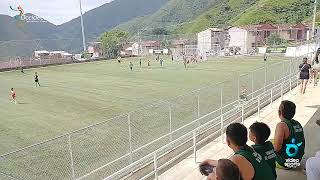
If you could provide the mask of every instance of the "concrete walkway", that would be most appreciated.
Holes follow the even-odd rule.
[[[306,154],[304,159],[314,155],[316,151],[320,151],[320,127],[316,125],[315,121],[320,118],[320,86],[314,87],[310,85],[307,89],[306,95],[300,95],[298,92],[298,88],[296,88],[290,93],[286,94],[283,98],[285,100],[290,100],[296,103],[297,107],[297,112],[294,119],[298,120],[304,128],[306,139]],[[230,157],[233,153],[231,149],[226,144],[221,142],[221,138],[219,138],[197,151],[197,155],[196,164],[193,154],[159,176],[160,180],[186,180],[207,179],[199,173],[198,166],[200,162],[206,159],[217,159]],[[267,123],[272,131],[270,138],[273,138],[276,125],[279,121],[277,111],[282,98],[275,101],[272,107],[270,105],[261,110],[260,121]],[[283,170],[277,170],[278,180],[307,180],[305,173],[302,170],[304,166],[301,169],[293,171]],[[246,127],[249,127],[253,122],[258,121],[257,115],[255,115],[246,119],[245,122]]]

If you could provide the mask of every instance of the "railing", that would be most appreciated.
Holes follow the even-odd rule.
[[[237,76],[231,80],[200,89],[179,97],[142,108],[136,111],[107,120],[56,138],[5,154],[0,156],[0,178],[17,179],[116,179],[128,176],[145,179],[153,176],[157,179],[159,172],[183,156],[193,153],[196,161],[197,149],[208,143],[212,139],[222,136],[227,125],[235,121],[243,122],[245,118],[255,113],[260,114],[260,109],[290,91],[298,84],[297,78],[298,66],[302,57],[298,57],[262,67],[249,73]]]

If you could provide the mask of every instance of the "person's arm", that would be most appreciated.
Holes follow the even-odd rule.
[[[219,161],[215,160],[208,159],[202,162],[201,163],[200,165],[210,165],[216,167],[218,163],[218,162]]]
[[[285,138],[285,124],[282,122],[281,122],[277,124],[275,132],[274,141],[274,149],[276,152],[280,152],[281,148],[282,148],[283,142]]]
[[[253,179],[255,173],[254,169],[252,165],[247,159],[240,155],[235,155],[230,158],[230,159],[232,162],[236,164],[239,169],[241,178],[243,180],[252,180],[252,177]]]

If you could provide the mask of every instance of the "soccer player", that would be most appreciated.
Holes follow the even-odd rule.
[[[133,63],[131,61],[129,66],[131,71],[133,71]]]
[[[11,102],[15,102],[13,103],[17,104],[16,95],[16,93],[12,87],[11,89],[11,98],[12,98]]]
[[[148,68],[150,65],[150,60],[148,60]]]
[[[36,87],[38,87],[39,86],[40,88],[39,78],[37,72],[35,72],[34,80],[35,80]]]
[[[277,177],[276,170],[276,156],[273,145],[270,141],[267,141],[270,135],[271,131],[267,124],[260,122],[255,122],[248,128],[250,129],[249,134],[249,138],[252,142],[256,143],[251,147],[257,152],[258,152],[269,165],[271,168],[275,177]]]
[[[21,69],[21,73],[24,73],[24,70],[22,66]]]
[[[140,69],[142,66],[142,62],[140,58],[139,65],[140,63]]]
[[[163,59],[161,57],[160,61],[160,65],[163,66]]]
[[[267,54],[264,54],[264,62],[268,61],[267,60]]]

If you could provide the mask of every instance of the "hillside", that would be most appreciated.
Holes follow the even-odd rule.
[[[150,16],[143,17],[137,18],[125,23],[120,25],[115,28],[118,29],[126,30],[132,33],[137,33],[135,32],[141,31],[145,32],[153,28],[165,28],[169,29],[173,27],[178,24],[190,21],[209,9],[221,0],[196,0],[198,1],[192,0],[170,0],[160,9]]]
[[[85,28],[87,37],[98,37],[101,33],[106,31],[120,24],[131,20],[138,17],[145,16],[151,14],[155,12],[164,4],[169,0],[153,0],[151,4],[149,0],[116,0],[109,3],[103,5],[88,12],[83,15]],[[60,36],[69,38],[76,37],[80,37],[81,35],[80,17],[72,20],[59,26],[58,28],[58,32]]]
[[[81,29],[80,22],[80,17],[74,19],[68,22],[58,26],[48,22],[34,23],[17,22],[14,18],[6,15],[0,15],[0,41],[12,41],[0,43],[0,57],[13,56],[30,56],[34,50],[44,49],[57,50],[66,50],[70,52],[80,52],[82,47]],[[169,0],[154,0],[151,4],[149,0],[116,0],[89,11],[83,15],[85,30],[85,34],[88,42],[93,41],[103,32],[104,32],[119,24],[126,22],[132,19],[154,13],[156,11]],[[27,40],[33,40],[35,39],[43,39],[40,41],[24,41]],[[59,39],[57,40],[47,40],[49,39]]]
[[[309,0],[203,0],[153,0],[151,4],[149,0],[115,0],[85,13],[84,18],[85,34],[88,42],[93,41],[103,32],[112,29],[120,29],[128,32],[132,35],[138,33],[151,35],[153,29],[158,28],[166,29],[170,34],[189,34],[195,33],[210,27],[224,27],[232,25],[237,25],[258,24],[268,22],[280,24],[293,24],[301,22],[309,22],[311,18],[313,5]],[[47,40],[18,43],[0,44],[0,52],[1,56],[17,55],[21,56],[30,54],[35,49],[66,50],[70,52],[80,52],[82,45],[80,21],[79,17],[72,20],[59,26],[56,26],[48,22],[40,23],[35,23],[17,24],[12,17],[4,15],[0,15],[0,41],[36,39],[62,39],[57,41],[47,41]]]
[[[183,25],[176,28],[175,32],[180,33],[191,33],[198,32],[211,26],[218,26],[218,27],[231,25],[232,26],[254,24],[259,24],[268,22],[278,24],[294,24],[302,22],[312,16],[313,4],[308,0],[281,0],[283,1],[275,0],[222,0],[209,10],[201,15],[195,19],[189,24]]]
[[[137,18],[121,25],[117,26],[116,29],[126,30],[132,33],[135,33],[142,29],[146,29],[144,32],[149,29],[161,27],[172,31],[172,33],[183,34],[195,33],[210,27],[223,27],[239,25],[258,24],[269,22],[279,24],[296,24],[304,21],[312,16],[313,4],[308,0],[281,0],[283,1],[275,0],[210,0],[195,1],[183,0],[170,0],[167,4],[154,14],[151,16],[141,18]]]

